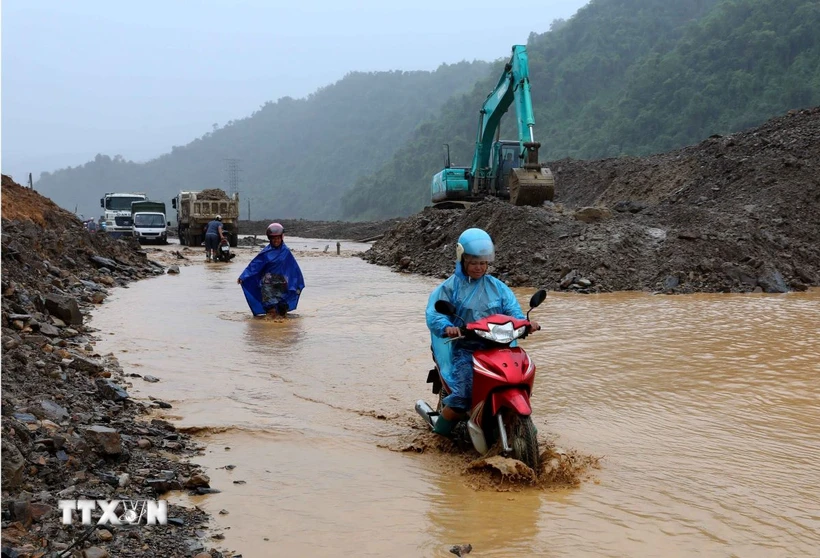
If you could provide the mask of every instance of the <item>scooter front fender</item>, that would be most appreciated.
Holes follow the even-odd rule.
[[[508,390],[498,391],[491,394],[491,407],[492,415],[495,416],[502,408],[506,407],[511,409],[521,416],[528,416],[532,414],[532,410],[528,393],[522,389],[506,389]]]

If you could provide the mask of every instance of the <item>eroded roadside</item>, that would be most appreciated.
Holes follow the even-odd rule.
[[[155,501],[172,489],[204,494],[211,490],[207,476],[192,460],[200,449],[192,439],[152,413],[170,405],[162,400],[134,401],[127,392],[135,383],[157,381],[149,375],[125,374],[113,354],[99,354],[94,347],[102,332],[88,325],[88,310],[106,299],[111,288],[127,288],[129,283],[165,273],[167,267],[148,258],[136,243],[87,232],[77,218],[33,191],[24,189],[3,175],[2,190],[2,534],[3,556],[30,557],[181,556],[238,556],[215,548],[222,535],[207,530],[209,517],[199,509],[169,505],[167,525],[95,524],[102,513],[99,507],[92,515],[92,526],[83,525],[77,512],[70,525],[63,525],[58,500]]]

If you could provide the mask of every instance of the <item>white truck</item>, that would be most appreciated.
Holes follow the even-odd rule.
[[[131,207],[132,220],[133,224],[132,229],[133,236],[136,237],[139,243],[154,242],[161,244],[168,244],[167,239],[167,228],[171,224],[166,218],[166,207],[164,202],[158,202],[145,200],[132,202]]]
[[[147,200],[147,196],[143,193],[105,193],[103,198],[100,199],[101,206],[104,210],[103,219],[106,231],[111,237],[133,236],[132,203]]]

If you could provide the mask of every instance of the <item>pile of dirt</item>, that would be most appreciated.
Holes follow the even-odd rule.
[[[17,184],[7,175],[2,175],[2,189],[5,195],[7,189],[11,195],[2,197],[2,218],[9,220],[29,220],[42,227],[46,225],[45,215],[59,212],[60,208],[49,199],[43,197],[32,190],[23,188]]]
[[[557,178],[556,200],[541,207],[516,207],[492,197],[465,210],[426,209],[394,226],[362,256],[366,261],[400,270],[445,278],[453,271],[457,236],[469,226],[487,229],[496,243],[496,259],[491,272],[512,286],[532,286],[589,293],[628,290],[640,290],[673,293],[710,292],[785,292],[819,285],[820,276],[820,106],[776,118],[755,129],[724,137],[713,137],[697,145],[651,157],[587,161],[561,160],[550,165]]]
[[[82,551],[94,556],[145,556],[147,549],[160,556],[191,556],[193,549],[205,549],[199,533],[209,517],[200,510],[169,506],[170,523],[167,527],[146,529],[128,525],[85,528],[78,519],[70,526],[62,525],[58,499],[128,500],[154,500],[170,489],[206,490],[207,482],[199,467],[187,460],[199,450],[190,438],[165,421],[150,418],[151,409],[171,406],[161,401],[136,402],[126,393],[131,381],[156,381],[149,376],[125,375],[113,355],[100,355],[94,350],[96,330],[86,325],[88,308],[105,300],[110,288],[165,272],[164,267],[149,260],[134,239],[114,240],[105,234],[86,231],[79,219],[33,191],[2,177],[2,532],[3,556],[38,557]],[[94,523],[102,514],[96,510]]]
[[[203,190],[197,194],[197,199],[202,200],[212,200],[216,201],[221,200],[226,200],[230,199],[225,191],[217,188],[218,189],[207,189]]]

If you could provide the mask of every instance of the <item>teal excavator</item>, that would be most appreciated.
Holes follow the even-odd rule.
[[[554,178],[550,170],[538,160],[539,142],[535,142],[533,129],[535,122],[531,99],[527,51],[524,45],[513,45],[512,55],[493,91],[487,97],[480,111],[477,139],[471,168],[450,166],[449,145],[447,149],[444,169],[432,178],[432,200],[434,207],[443,208],[465,207],[488,196],[493,196],[508,200],[515,205],[539,206],[554,197]],[[518,141],[498,139],[501,119],[514,101],[516,105],[518,134]]]

